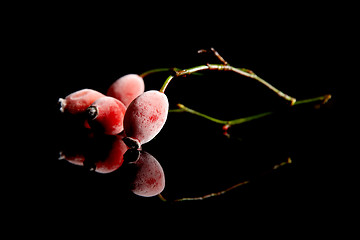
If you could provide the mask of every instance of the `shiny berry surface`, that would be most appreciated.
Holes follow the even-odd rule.
[[[124,161],[123,155],[129,149],[122,140],[123,136],[121,135],[112,136],[104,135],[90,135],[86,136],[77,134],[72,135],[68,136],[75,139],[70,142],[65,143],[65,149],[59,152],[59,160],[65,160],[70,163],[75,165],[84,167],[89,170],[94,171],[98,173],[107,174],[113,172],[119,168],[120,168]]]
[[[114,98],[110,97],[102,97],[95,101],[87,110],[88,116],[88,120],[91,127],[98,132],[102,132],[109,135],[115,135],[120,133],[123,129],[123,121],[126,108],[124,104],[118,100]]]

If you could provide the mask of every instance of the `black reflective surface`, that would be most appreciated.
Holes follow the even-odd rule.
[[[284,224],[290,219],[305,217],[312,223],[316,222],[314,218],[325,219],[340,211],[337,205],[339,196],[344,196],[340,177],[344,170],[342,160],[336,154],[339,148],[338,107],[340,97],[337,87],[337,76],[332,72],[338,61],[336,49],[331,52],[322,43],[331,33],[319,34],[315,28],[304,29],[295,24],[292,30],[284,26],[275,29],[260,25],[252,34],[241,35],[230,28],[213,28],[180,34],[176,31],[167,31],[149,26],[124,28],[90,24],[79,25],[79,19],[72,15],[72,21],[54,21],[51,27],[40,29],[48,34],[37,42],[38,61],[34,83],[39,90],[31,101],[39,106],[33,127],[34,134],[25,138],[34,145],[28,152],[28,159],[21,159],[20,164],[22,171],[14,175],[24,180],[19,187],[12,189],[22,213],[28,219],[39,214],[44,220],[65,217],[74,221],[90,220],[92,227],[99,221],[104,222],[110,216],[122,217],[126,211],[135,211],[138,217],[130,221],[148,219],[147,211],[155,211],[157,216],[180,218],[185,215],[191,221],[215,214],[214,221],[226,218],[239,217],[246,212],[257,219],[265,217],[280,216],[279,225]],[[187,113],[170,113],[164,128],[156,138],[143,146],[143,150],[155,158],[163,170],[165,177],[165,187],[161,195],[169,201],[164,203],[159,197],[141,197],[131,191],[131,182],[134,177],[134,169],[124,161],[119,167],[115,166],[105,174],[96,171],[96,159],[104,159],[112,143],[106,144],[108,140],[92,141],[81,133],[76,125],[61,115],[57,105],[58,98],[83,88],[90,88],[103,92],[118,78],[129,73],[141,73],[150,69],[164,67],[187,68],[208,63],[218,63],[215,57],[197,54],[197,50],[213,47],[233,66],[248,68],[281,90],[299,99],[304,99],[329,94],[334,97],[326,104],[317,109],[314,103],[290,109],[273,93],[254,80],[226,72],[205,72],[200,76],[189,76],[173,80],[166,91],[173,110],[178,102],[219,119],[233,119],[273,110],[277,113],[268,117],[232,127],[228,130],[229,138],[224,135],[220,125]],[[251,182],[223,195],[199,201],[188,201],[173,203],[172,200],[185,197],[196,197],[223,190],[247,179]],[[159,89],[169,74],[159,73],[145,78],[145,90]],[[87,163],[75,164],[58,157],[66,153],[75,157],[82,152],[90,158]],[[285,162],[290,157],[292,163],[273,171],[273,166]],[[329,212],[328,204],[335,207]],[[149,34],[138,34],[143,31]]]
[[[159,135],[152,141],[143,145],[143,150],[155,157],[163,168],[165,176],[165,188],[162,194],[169,201],[165,203],[156,197],[148,198],[138,197],[131,193],[129,186],[130,172],[128,163],[117,163],[122,166],[112,166],[103,171],[101,166],[95,166],[97,161],[103,164],[113,145],[113,137],[96,137],[93,142],[91,131],[84,134],[77,125],[57,112],[57,107],[54,101],[52,112],[57,128],[51,135],[54,144],[50,147],[51,152],[45,162],[36,163],[47,177],[41,192],[46,189],[47,195],[56,199],[63,199],[58,204],[67,206],[67,198],[88,203],[111,200],[127,202],[125,204],[167,205],[173,200],[185,197],[198,197],[214,192],[218,192],[245,180],[251,180],[250,184],[231,191],[221,196],[197,202],[179,203],[170,204],[188,206],[215,204],[234,204],[239,208],[253,202],[271,208],[287,208],[296,203],[321,207],[322,202],[330,196],[328,181],[332,181],[332,173],[326,170],[335,163],[332,155],[334,130],[334,99],[317,109],[316,104],[295,107],[291,110],[280,101],[275,94],[269,93],[258,84],[232,74],[206,73],[202,76],[194,76],[176,79],[167,93],[169,97],[172,108],[176,108],[176,103],[180,102],[212,116],[224,119],[231,119],[271,110],[278,111],[274,115],[230,128],[226,137],[223,133],[222,126],[188,113],[169,113],[167,123]],[[71,157],[77,157],[83,151],[89,160],[77,165]],[[145,78],[145,83],[153,84],[158,76],[162,81],[167,74],[161,74]],[[272,172],[273,166],[284,162],[290,157],[293,163]],[[69,161],[58,160],[58,154],[65,156],[69,151]],[[296,90],[289,90],[304,96],[308,95]],[[322,94],[321,85],[317,87]],[[217,92],[223,87],[222,93]],[[302,86],[301,91],[307,90]]]

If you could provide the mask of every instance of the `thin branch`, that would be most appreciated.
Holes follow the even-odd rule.
[[[228,62],[226,61],[225,60],[214,48],[211,48],[211,50],[214,54],[224,65],[228,65]]]
[[[207,115],[194,110],[187,107],[182,104],[178,104],[176,105],[180,108],[176,110],[169,110],[169,112],[186,112],[202,117],[211,121],[217,123],[224,125],[230,125],[228,126],[239,124],[250,121],[260,118],[264,117],[273,113],[274,112],[267,112],[251,116],[232,120],[221,120]]]
[[[174,68],[159,68],[155,69],[152,69],[147,71],[140,74],[138,75],[143,78],[151,74],[161,72],[170,72],[179,71],[182,69]]]
[[[275,112],[266,112],[246,117],[236,119],[232,120],[221,120],[210,116],[199,112],[195,110],[191,109],[187,107],[182,104],[177,104],[177,105],[179,109],[168,110],[170,111],[168,112],[187,112],[204,118],[216,123],[226,126],[226,130],[229,126],[240,124],[264,117],[272,114]],[[330,93],[326,95],[302,100],[300,100],[295,102],[294,105],[309,104],[307,103],[319,102],[319,101],[323,104],[325,104],[331,97]]]
[[[281,97],[288,101],[290,101],[291,105],[295,105],[296,99],[284,93],[267,82],[263,79],[256,75],[253,71],[243,68],[236,68],[229,65],[227,61],[225,61],[223,57],[213,48],[210,49],[214,54],[223,64],[209,64],[197,66],[192,68],[186,69],[179,71],[175,71],[175,75],[170,75],[165,81],[163,85],[160,90],[160,92],[165,92],[166,88],[173,78],[185,75],[192,74],[196,72],[206,70],[227,71],[231,71],[239,74],[256,80],[267,87]],[[199,50],[198,53],[207,52],[206,50]]]
[[[175,75],[170,75],[165,81],[163,85],[160,90],[160,92],[165,92],[166,89],[169,84],[173,78],[182,76],[192,74],[199,71],[209,70],[224,71],[231,71],[239,74],[256,80],[264,85],[273,91],[286,100],[291,102],[291,105],[295,105],[296,99],[284,93],[273,86],[267,82],[263,79],[259,77],[254,73],[250,70],[249,70],[242,68],[236,68],[229,65],[219,64],[206,64],[178,71],[175,71]]]
[[[174,202],[189,201],[193,201],[202,200],[213,197],[219,196],[224,194],[230,191],[247,184],[250,183],[250,180],[246,180],[229,187],[224,190],[217,192],[212,193],[197,197],[186,197],[173,200]],[[289,156],[288,159],[285,161],[280,163],[273,166],[271,170],[275,170],[288,164],[291,164],[292,162],[291,158]],[[166,202],[168,201],[163,195],[159,194],[159,198],[163,201]]]
[[[222,195],[236,188],[244,185],[249,183],[250,181],[247,180],[234,185],[226,189],[221,191],[208,194],[203,196],[197,197],[187,197],[174,200],[174,202],[186,201],[195,200],[203,200],[208,198]]]

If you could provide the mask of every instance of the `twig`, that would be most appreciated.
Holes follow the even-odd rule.
[[[170,72],[179,71],[182,69],[174,68],[159,68],[155,69],[152,69],[147,71],[140,74],[138,75],[143,78],[151,74],[161,72]]]
[[[247,122],[267,116],[272,114],[275,112],[266,112],[246,117],[236,119],[232,120],[221,120],[207,115],[194,110],[187,107],[182,104],[177,104],[177,105],[179,109],[168,110],[170,111],[168,112],[187,112],[204,118],[216,123],[224,125],[224,127],[227,128],[223,130],[226,130],[231,126],[244,123]],[[331,97],[330,93],[326,95],[320,96],[318,97],[301,100],[295,102],[294,105],[298,105],[310,103],[317,102],[321,101],[322,104],[325,104]]]
[[[236,68],[228,64],[215,49],[212,48],[211,50],[215,55],[223,64],[210,64],[202,65],[186,69],[179,71],[175,71],[175,74],[169,76],[165,81],[162,87],[161,86],[160,92],[164,92],[169,84],[173,78],[182,76],[192,74],[196,72],[206,70],[227,71],[231,71],[239,74],[256,80],[264,85],[281,97],[288,101],[290,101],[291,105],[295,105],[296,99],[284,93],[267,82],[263,79],[256,75],[253,71],[243,68]],[[204,52],[206,50],[200,50],[200,52]]]
[[[205,199],[222,195],[230,191],[239,187],[247,184],[250,183],[250,180],[246,180],[227,188],[224,190],[217,192],[212,193],[197,197],[186,197],[173,200],[173,202],[190,201],[204,200]],[[273,166],[271,170],[274,170],[279,169],[279,168],[288,164],[291,164],[292,162],[291,158],[289,157],[287,160],[287,161],[282,162]],[[163,195],[159,194],[159,198],[163,201],[166,202],[168,201]]]

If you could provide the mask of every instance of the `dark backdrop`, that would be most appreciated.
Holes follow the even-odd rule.
[[[326,11],[318,14],[320,8],[282,11],[268,11],[244,14],[229,7],[217,9],[212,6],[196,8],[138,11],[134,8],[97,9],[94,5],[90,9],[81,7],[67,8],[51,8],[40,14],[34,15],[31,22],[22,21],[24,40],[19,39],[27,72],[32,76],[31,86],[38,90],[32,99],[39,107],[35,109],[37,117],[32,117],[34,136],[39,136],[31,150],[31,158],[26,160],[26,179],[18,192],[26,217],[39,213],[45,219],[61,216],[91,220],[91,226],[109,216],[123,216],[124,211],[141,209],[140,217],[130,220],[135,222],[150,218],[144,213],[151,208],[160,216],[168,214],[176,218],[186,215],[190,222],[199,218],[217,221],[222,218],[232,219],[246,212],[251,216],[271,222],[271,217],[280,216],[279,225],[288,224],[288,219],[306,218],[308,227],[316,224],[317,219],[332,219],[333,214],[341,212],[336,200],[342,195],[339,176],[343,170],[335,153],[338,147],[335,137],[339,134],[337,123],[337,107],[340,100],[337,85],[339,74],[335,71],[342,62],[346,40],[341,37],[342,28],[336,16]],[[231,73],[207,72],[203,75],[175,79],[166,90],[172,110],[178,102],[219,119],[233,119],[273,110],[278,112],[270,117],[230,128],[230,139],[224,136],[220,125],[186,113],[170,113],[165,127],[155,139],[142,147],[159,161],[165,171],[166,185],[163,195],[170,200],[183,197],[199,196],[225,189],[239,182],[250,179],[251,183],[220,196],[202,201],[175,203],[165,203],[156,198],[141,198],[129,192],[122,176],[127,174],[122,168],[112,174],[105,175],[92,173],[63,161],[57,160],[59,151],[72,138],[75,130],[65,122],[58,111],[57,99],[80,89],[91,88],[105,93],[109,85],[118,78],[129,73],[141,73],[150,69],[164,67],[186,68],[207,63],[218,63],[217,58],[207,54],[198,54],[196,50],[214,47],[231,65],[251,69],[270,83],[292,96],[302,99],[332,94],[333,98],[318,110],[313,104],[290,109],[272,92],[254,80]],[[160,73],[145,78],[145,90],[160,89],[168,74]],[[294,162],[275,171],[269,171],[274,166],[290,158]]]

